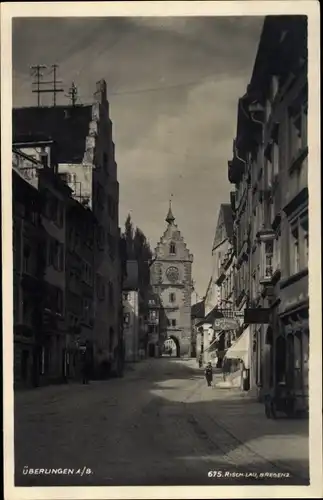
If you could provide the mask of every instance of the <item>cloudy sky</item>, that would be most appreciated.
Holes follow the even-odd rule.
[[[252,70],[263,21],[261,17],[125,18],[88,18],[16,19],[13,24],[13,106],[28,106],[36,104],[36,97],[31,91],[30,65],[59,63],[59,75],[66,90],[74,80],[82,103],[90,103],[97,79],[104,78],[107,82],[111,116],[113,121],[120,188],[120,225],[125,220],[127,213],[131,212],[134,223],[143,230],[154,248],[164,229],[169,197],[173,192],[173,210],[178,226],[194,256],[193,273],[198,294],[204,296],[211,271],[211,247],[220,204],[229,201],[230,186],[227,179],[227,162],[232,153],[232,140],[235,134],[237,99],[245,92]],[[64,104],[68,100],[60,93],[58,103]]]

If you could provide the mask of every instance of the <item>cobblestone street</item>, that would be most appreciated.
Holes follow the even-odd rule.
[[[15,422],[16,486],[41,485],[124,485],[251,484],[307,484],[308,470],[307,421],[279,419],[275,421],[266,419],[262,406],[236,390],[207,387],[200,371],[193,360],[160,358],[144,361],[128,368],[123,379],[93,382],[88,385],[74,384],[47,387],[16,393]],[[31,469],[74,469],[74,473],[23,475],[24,465]],[[237,478],[225,476],[225,472],[243,473]],[[260,478],[260,473],[272,473],[272,477]],[[257,479],[245,475],[253,472],[259,474]],[[282,472],[289,473],[289,477],[277,477]],[[208,471],[216,471],[211,474],[223,477],[208,477]]]

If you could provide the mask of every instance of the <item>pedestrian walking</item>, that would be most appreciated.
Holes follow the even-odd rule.
[[[202,368],[203,363],[203,359],[201,354],[199,357],[199,362],[198,360],[199,366],[199,368]]]
[[[207,383],[208,386],[212,386],[213,375],[213,371],[211,362],[208,362],[208,363],[205,369],[205,376]]]
[[[89,384],[89,365],[86,353],[86,350],[85,353],[81,356],[83,356],[82,363],[82,380],[83,384]]]

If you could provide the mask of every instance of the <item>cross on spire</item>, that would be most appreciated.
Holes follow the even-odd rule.
[[[165,219],[168,224],[172,224],[175,220],[175,216],[174,218],[172,211],[172,206],[171,206],[173,194],[172,193],[169,202],[169,208],[168,213],[166,219]]]

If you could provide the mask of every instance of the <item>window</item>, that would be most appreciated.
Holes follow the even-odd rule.
[[[298,154],[300,150],[307,146],[307,102],[300,104],[299,103],[290,108],[289,121],[289,139],[290,161],[293,161]]]
[[[110,281],[109,284],[109,303],[112,307],[114,304],[114,290],[113,285]]]
[[[155,323],[157,319],[157,312],[156,310],[153,310],[149,311],[149,320],[151,323]]]
[[[130,313],[124,313],[124,325],[129,325],[130,323]]]
[[[275,142],[273,142],[272,149],[272,156],[271,161],[272,159],[272,165],[273,181],[275,180],[279,172],[279,148],[277,143]]]
[[[169,296],[169,300],[172,304],[173,303],[177,300],[176,299],[175,293],[170,293]]]
[[[295,273],[299,272],[300,268],[300,262],[299,241],[299,232],[298,227],[297,227],[292,230],[292,259],[293,257],[292,266],[292,272]]]
[[[279,89],[279,82],[278,77],[274,75],[272,78],[271,85],[271,97],[272,101],[274,100],[276,96]]]
[[[300,264],[303,269],[307,267],[308,267],[308,214],[306,211],[300,218],[300,236],[302,248],[302,258]]]
[[[23,320],[25,324],[31,324],[32,316],[32,311],[33,307],[32,300],[31,302],[25,294],[23,301]]]
[[[265,277],[271,277],[273,272],[273,242],[271,241],[265,243]]]
[[[61,289],[57,288],[56,291],[56,312],[60,314],[64,313],[63,312],[63,293]]]
[[[171,255],[175,255],[176,253],[176,247],[174,242],[171,242],[170,245],[170,253]]]
[[[305,233],[304,236],[304,255],[305,265],[307,265],[308,267],[309,251],[309,239],[308,233]]]
[[[108,157],[107,153],[104,152],[103,155],[103,167],[104,171],[108,174],[109,173],[108,170]]]
[[[116,252],[115,244],[115,240],[113,236],[109,233],[107,233],[107,239],[108,243],[109,253],[111,259],[114,260],[115,256],[115,250]]]
[[[129,299],[129,293],[123,293],[123,300],[128,301]]]
[[[99,250],[103,250],[104,249],[105,241],[105,232],[103,227],[101,226],[98,227],[97,238],[97,245]]]
[[[49,238],[48,243],[48,264],[49,266],[53,266],[57,271],[62,271],[64,268],[64,246],[54,238]]]
[[[97,274],[96,285],[97,291],[97,295],[98,299],[103,300],[105,299],[105,284],[102,276],[98,275]]]
[[[176,319],[172,319],[171,321],[171,325],[172,327],[176,327]]]
[[[97,205],[101,211],[104,207],[104,201],[105,195],[103,186],[98,182],[97,182],[96,187],[96,191],[95,196],[97,203]]]
[[[30,271],[30,258],[31,250],[29,246],[27,245],[24,246],[23,255],[23,270],[25,273],[29,273]]]

